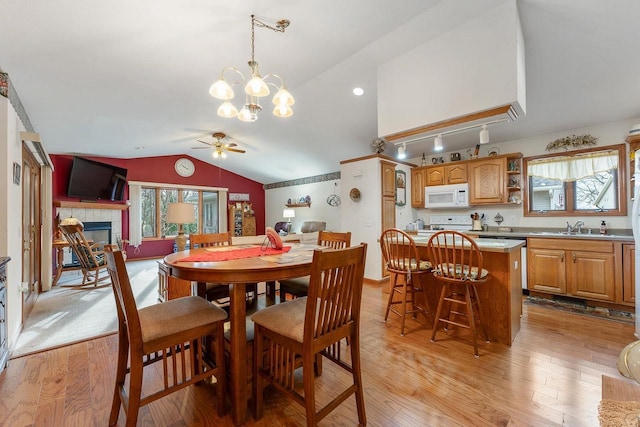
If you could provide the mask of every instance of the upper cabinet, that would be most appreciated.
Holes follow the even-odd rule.
[[[457,164],[434,166],[426,167],[426,185],[429,186],[437,185],[458,184],[467,182],[467,165],[464,163],[455,163]]]
[[[520,188],[521,184],[520,179],[520,173],[521,167],[520,165],[521,153],[498,156],[494,156],[479,160],[473,160],[468,163],[469,187],[470,196],[469,201],[470,205],[502,204],[511,203],[520,203]]]
[[[411,206],[416,208],[420,208],[424,207],[425,203],[425,195],[424,188],[426,185],[426,167],[418,167],[411,170]]]

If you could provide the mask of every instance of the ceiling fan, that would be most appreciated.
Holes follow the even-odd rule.
[[[214,158],[226,158],[226,152],[244,153],[247,151],[237,148],[233,148],[237,146],[237,144],[232,142],[230,143],[222,143],[221,140],[225,138],[226,134],[222,132],[215,132],[211,135],[217,140],[213,142],[209,142],[201,140],[196,141],[203,143],[205,146],[192,147],[192,149],[210,149],[210,148],[214,150],[213,155]]]

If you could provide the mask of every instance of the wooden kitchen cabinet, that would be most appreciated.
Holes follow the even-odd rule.
[[[473,160],[468,163],[468,176],[470,191],[470,196],[469,201],[470,205],[504,204],[511,203],[517,204],[521,203],[522,198],[521,191],[521,153],[514,153],[498,156],[493,156],[479,160]]]
[[[506,190],[506,182],[507,161],[506,157],[499,157],[491,158],[470,162],[468,166],[470,194],[469,205],[496,204],[500,204],[507,203],[508,197],[508,193]]]
[[[425,191],[424,189],[426,185],[426,168],[422,167],[417,168],[413,168],[411,171],[411,206],[417,208],[424,208],[425,204]]]
[[[429,186],[454,184],[467,183],[467,167],[466,163],[456,163],[447,165],[431,166],[426,168],[426,185]]]
[[[395,199],[395,190],[396,192],[395,183],[395,163],[385,161],[381,161],[382,187],[382,197],[391,197]]]
[[[622,247],[623,259],[622,261],[623,277],[622,302],[629,303],[635,304],[635,244],[623,244]]]
[[[527,243],[528,271],[528,286],[530,290],[594,300],[613,302],[616,300],[616,279],[615,268],[616,258],[613,242],[607,241],[559,239],[529,238]]]

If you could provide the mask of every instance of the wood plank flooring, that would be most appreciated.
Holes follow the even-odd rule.
[[[407,321],[408,332],[401,338],[399,319],[391,313],[388,323],[383,320],[387,294],[378,286],[365,285],[362,315],[361,348],[368,426],[598,426],[597,409],[601,396],[601,375],[621,378],[615,366],[619,353],[625,345],[635,340],[632,325],[565,313],[545,307],[525,305],[522,328],[512,347],[494,343],[480,343],[480,358],[474,358],[472,347],[468,342],[451,338],[439,331],[436,343],[430,343],[430,329],[422,319]],[[116,336],[113,335],[12,360],[0,379],[0,426],[25,426],[106,425],[110,408],[115,366]],[[215,387],[208,385],[190,386],[141,409],[138,426],[232,426],[231,417],[217,418],[214,403]],[[265,400],[265,417],[258,422],[249,416],[246,426],[296,426],[305,424],[303,409],[269,388]],[[320,401],[336,393],[346,381],[345,375],[326,361],[323,374],[317,381]],[[357,424],[355,399],[351,398],[320,423],[325,426]],[[152,366],[146,373],[148,382],[158,381],[159,376]],[[124,425],[122,411],[119,425]]]

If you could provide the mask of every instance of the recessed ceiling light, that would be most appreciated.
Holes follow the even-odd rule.
[[[361,88],[359,87],[357,87],[353,89],[353,94],[357,96],[362,96],[364,94],[364,90]]]

